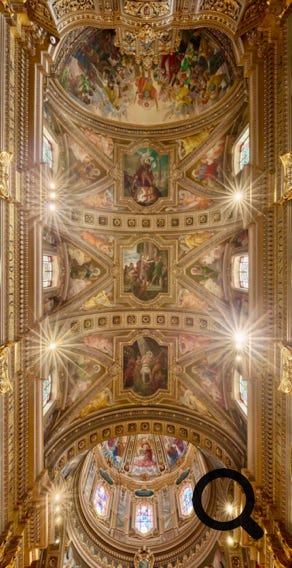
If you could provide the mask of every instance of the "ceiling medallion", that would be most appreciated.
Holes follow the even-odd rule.
[[[143,546],[143,548],[139,549],[134,558],[134,564],[135,568],[153,568],[154,564],[154,556],[150,549]]]
[[[143,25],[137,26],[135,30],[123,29],[118,29],[114,43],[116,47],[120,48],[121,53],[134,56],[136,64],[142,64],[143,68],[148,71],[151,69],[153,64],[156,65],[159,63],[159,56],[174,53],[178,48],[180,44],[180,31],[175,29],[158,30],[154,28],[153,24],[148,23]]]

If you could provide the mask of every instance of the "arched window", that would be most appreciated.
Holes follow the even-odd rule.
[[[50,373],[44,380],[43,383],[43,408],[44,410],[46,406],[49,401],[50,401],[52,392],[52,377]]]
[[[136,530],[142,534],[146,534],[150,532],[153,528],[153,505],[146,502],[142,502],[137,506],[136,511],[135,522],[135,526]]]
[[[248,410],[248,406],[247,379],[241,374],[242,372],[240,369],[235,371],[234,378],[234,397],[241,410],[242,410],[245,415],[247,415]]]
[[[239,398],[243,408],[244,411],[247,415],[247,405],[248,401],[247,392],[247,380],[241,375],[239,375]]]
[[[180,493],[179,498],[181,512],[183,516],[189,516],[193,510],[193,502],[192,504],[193,491],[192,487],[190,484],[186,484],[182,489]]]
[[[107,516],[109,504],[109,500],[110,496],[108,490],[106,489],[104,485],[100,485],[96,487],[93,501],[95,509],[97,515],[103,517]]]
[[[250,160],[250,145],[249,130],[248,126],[242,133],[236,142],[234,146],[234,159],[233,163],[234,171],[235,175],[239,173],[244,167],[244,166],[248,164]]]
[[[44,132],[43,137],[43,162],[44,162],[48,165],[51,170],[53,169],[53,146],[52,142]]]
[[[52,287],[53,273],[53,257],[50,255],[43,255],[43,286],[44,288],[48,288]]]
[[[233,287],[240,290],[247,291],[249,287],[248,278],[249,273],[249,269],[248,254],[239,254],[234,256],[232,260],[233,266],[233,270],[232,281]]]

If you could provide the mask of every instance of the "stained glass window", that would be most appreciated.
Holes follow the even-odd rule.
[[[48,288],[52,286],[53,263],[53,257],[49,255],[43,255],[43,286],[44,288]]]
[[[250,160],[250,146],[249,127],[247,127],[240,136],[235,144],[234,149],[234,171],[237,175],[244,167],[244,166],[248,164]]]
[[[43,384],[43,408],[45,408],[46,404],[50,401],[52,388],[52,378],[50,374],[49,374],[47,378],[44,379]]]
[[[105,487],[102,485],[96,487],[93,501],[96,512],[99,516],[103,517],[107,515],[109,503],[109,494]]]
[[[185,485],[180,494],[180,503],[181,511],[184,516],[188,516],[193,510],[192,498],[193,496],[193,490],[190,484],[186,484],[188,485]]]
[[[239,142],[239,170],[242,170],[245,165],[249,163],[250,155],[249,133],[249,129],[247,129],[242,137]]]
[[[153,507],[150,503],[142,502],[137,506],[136,511],[135,526],[136,530],[143,534],[150,532],[153,528]]]
[[[247,405],[248,401],[247,392],[247,381],[241,374],[239,377],[239,396],[242,407],[245,413],[247,414]]]
[[[52,143],[46,135],[45,133],[43,136],[43,162],[45,162],[49,167],[51,170],[53,167],[53,147]]]
[[[239,290],[243,290],[247,291],[249,287],[249,261],[248,254],[237,254],[232,258],[233,268],[232,283],[234,287]]]
[[[247,289],[248,289],[248,255],[241,255],[239,258],[239,282],[240,288]]]

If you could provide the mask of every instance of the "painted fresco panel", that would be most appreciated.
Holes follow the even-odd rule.
[[[123,288],[124,292],[131,292],[138,300],[148,301],[156,298],[159,293],[168,293],[168,251],[159,249],[151,242],[140,242],[134,248],[123,250]]]
[[[150,396],[154,394],[160,389],[166,389],[168,384],[168,374],[167,347],[158,345],[156,341],[150,337],[142,336],[130,346],[124,346],[123,351],[123,385],[125,389],[131,389],[137,394],[141,396]]]
[[[168,154],[159,154],[156,150],[149,147],[142,147],[133,154],[125,154],[123,166],[124,174],[124,195],[132,197],[136,203],[142,206],[148,206],[154,204],[159,198],[168,196]]]

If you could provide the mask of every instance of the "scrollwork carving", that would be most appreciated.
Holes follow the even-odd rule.
[[[281,381],[278,390],[286,394],[292,394],[292,347],[286,346],[280,341],[279,346],[281,350]]]
[[[200,5],[200,11],[215,11],[223,13],[228,16],[235,20],[237,20],[241,7],[240,3],[235,0],[203,0]]]
[[[4,151],[0,151],[0,198],[5,199],[10,199],[9,190],[9,169],[10,163],[12,159],[12,154],[8,152]]]
[[[53,5],[53,9],[57,18],[60,19],[64,16],[68,15],[71,12],[94,10],[95,6],[93,0],[57,0]]]

